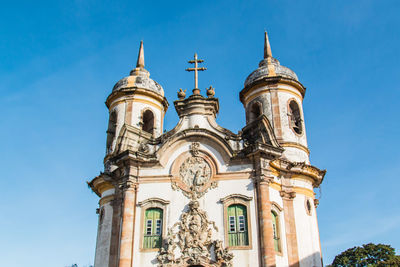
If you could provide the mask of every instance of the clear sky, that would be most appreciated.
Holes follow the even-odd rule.
[[[2,200],[0,204],[0,266],[62,267],[77,263],[82,267],[93,263],[97,225],[96,209],[98,198],[85,184],[102,171],[108,114],[104,102],[116,82],[128,74],[135,64],[140,40],[144,40],[146,66],[152,77],[163,86],[170,105],[165,121],[165,128],[170,131],[178,121],[173,105],[178,88],[193,88],[193,74],[184,71],[196,51],[209,70],[199,74],[201,89],[213,85],[220,102],[219,124],[236,132],[244,126],[245,116],[238,95],[248,74],[256,68],[263,55],[263,31],[268,29],[273,55],[284,65],[295,71],[307,90],[304,102],[305,122],[312,164],[328,171],[321,189],[318,211],[321,240],[325,264],[331,263],[335,255],[347,248],[369,242],[390,244],[400,252],[400,234],[399,176],[400,170],[399,122],[400,76],[400,1],[281,1],[117,1],[74,0],[70,1],[3,1],[0,11],[0,105],[1,170]]]

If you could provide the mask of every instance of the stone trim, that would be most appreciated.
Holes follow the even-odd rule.
[[[154,197],[156,198],[149,198],[143,201],[139,202],[138,202],[137,206],[141,207],[140,228],[139,251],[144,252],[152,252],[161,250],[158,248],[153,248],[149,249],[143,248],[143,244],[144,228],[145,224],[144,221],[145,215],[145,211],[150,208],[158,208],[162,209],[163,213],[162,224],[162,237],[163,241],[166,235],[166,225],[167,205],[171,202],[169,201]]]
[[[271,201],[271,210],[273,210],[279,213],[283,211],[283,209],[279,204],[274,201]]]
[[[299,263],[298,248],[296,228],[294,209],[293,204],[293,200],[296,196],[296,192],[292,191],[281,191],[280,194],[282,198],[283,202],[284,210],[284,218],[286,237],[287,250],[288,260],[289,266],[294,267],[299,267]]]
[[[114,198],[114,194],[110,195],[104,197],[99,200],[99,206],[102,206],[107,203],[113,200]]]
[[[220,201],[223,205],[224,234],[225,246],[230,250],[251,250],[252,248],[252,232],[250,216],[250,201],[254,198],[240,194],[232,194],[220,199]],[[228,216],[227,211],[228,213],[228,207],[233,204],[240,204],[246,207],[247,219],[246,217],[247,222],[247,226],[249,242],[249,245],[245,246],[229,246],[228,232],[229,226]]]
[[[271,90],[270,96],[271,100],[271,104],[273,125],[274,130],[277,140],[282,140],[282,129],[281,114],[280,116],[281,111],[280,109],[279,98],[277,90]]]

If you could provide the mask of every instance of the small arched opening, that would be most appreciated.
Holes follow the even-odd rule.
[[[289,113],[290,126],[293,130],[296,133],[300,135],[303,132],[302,121],[300,113],[300,109],[298,104],[295,100],[291,100],[288,105]]]
[[[142,117],[142,130],[147,132],[151,134],[153,134],[154,130],[154,115],[152,111],[151,110],[147,110],[143,112]]]
[[[107,141],[106,143],[107,151],[111,150],[112,143],[114,139],[116,131],[117,121],[117,113],[114,111],[110,114],[109,121],[107,132]]]
[[[259,117],[262,113],[262,108],[260,103],[258,102],[256,102],[252,104],[250,108],[250,122],[253,121]]]

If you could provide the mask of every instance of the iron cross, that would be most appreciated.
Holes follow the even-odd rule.
[[[198,71],[203,71],[207,69],[204,67],[198,67],[198,63],[200,63],[204,62],[204,60],[198,59],[197,54],[196,52],[194,55],[194,60],[187,61],[189,62],[187,63],[194,64],[195,64],[194,68],[187,68],[186,71],[191,72],[189,71],[194,71],[195,82],[195,86],[194,89],[198,89]]]

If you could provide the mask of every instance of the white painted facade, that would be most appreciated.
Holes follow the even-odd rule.
[[[105,159],[105,172],[93,179],[89,185],[100,196],[98,232],[96,250],[95,267],[117,266],[121,267],[144,266],[308,266],[322,267],[322,260],[317,221],[315,195],[313,190],[321,183],[325,172],[310,165],[304,120],[301,135],[294,131],[290,119],[289,101],[294,100],[298,104],[301,118],[303,118],[302,102],[305,90],[293,72],[282,66],[267,53],[259,68],[249,76],[239,97],[245,107],[247,123],[241,133],[235,134],[215,123],[219,107],[218,100],[207,90],[208,99],[195,92],[189,97],[178,95],[180,99],[174,103],[180,119],[175,128],[163,135],[163,120],[168,105],[162,87],[152,80],[144,67],[143,47],[141,47],[137,67],[130,76],[118,82],[106,103],[110,110],[117,113],[116,133]],[[246,209],[246,227],[248,245],[233,245],[228,242],[229,224],[226,216],[229,203],[241,203]],[[152,207],[162,207],[162,247],[145,248],[143,239],[146,232],[145,211]],[[215,222],[215,228],[210,228],[207,239],[202,239],[200,230],[196,233],[183,229],[185,216],[198,212],[189,205],[194,202],[199,204],[198,210],[207,214],[207,223]],[[203,171],[200,177],[192,172],[191,180],[185,180],[183,163],[192,158],[199,160],[209,167],[210,173]],[[144,110],[150,110],[154,115],[154,130],[149,134],[142,129],[143,121],[142,115]],[[202,244],[207,244],[200,249],[185,239],[174,243],[178,235],[171,238],[177,224],[180,232]],[[223,248],[227,248],[222,256],[216,255],[218,240],[222,241]],[[255,101],[261,108],[260,114],[253,115]],[[272,222],[272,214],[277,214],[277,223]],[[195,264],[189,264],[195,258],[199,261]],[[173,254],[175,259],[166,259]]]

